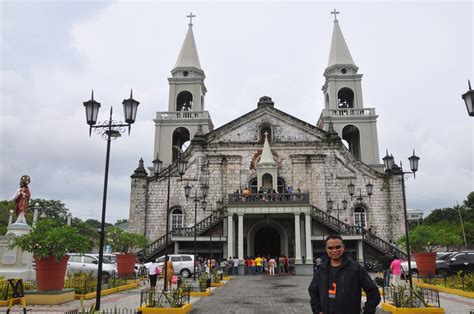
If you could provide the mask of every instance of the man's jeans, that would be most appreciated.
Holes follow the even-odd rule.
[[[233,267],[234,269],[234,275],[238,275],[238,267]]]
[[[388,287],[390,282],[390,270],[388,269],[383,271],[384,281],[384,287]]]

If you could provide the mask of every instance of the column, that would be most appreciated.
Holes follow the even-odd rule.
[[[177,242],[174,242],[174,254],[179,254],[179,242],[175,241]]]
[[[295,213],[295,224],[294,222],[295,228],[295,255],[296,263],[301,263],[301,246],[300,227],[300,215],[299,213]]]
[[[234,252],[233,250],[234,246],[234,242],[233,223],[233,215],[230,213],[229,212],[228,219],[227,228],[228,232],[227,241],[227,253],[228,257],[232,257],[234,256]]]
[[[311,228],[312,230],[311,216],[309,213],[305,213],[305,233],[306,253],[306,263],[307,263],[311,264],[312,262],[313,257],[312,253]]]
[[[239,213],[238,216],[238,257],[240,261],[244,260],[243,243],[243,238],[244,240],[243,233],[243,213]]]
[[[359,263],[364,261],[363,243],[363,240],[357,240],[357,258]]]

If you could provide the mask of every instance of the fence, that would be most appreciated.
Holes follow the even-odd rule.
[[[412,291],[409,286],[390,286],[388,287],[383,287],[383,298],[384,302],[390,302],[394,304],[398,307],[401,307],[397,304],[401,302],[401,303],[412,306],[403,306],[406,307],[424,307],[423,302],[432,306],[440,307],[439,292],[435,290],[423,288],[415,288],[414,287]]]
[[[144,305],[148,307],[167,308],[177,308],[181,307],[185,304],[190,302],[190,289],[183,289],[181,288],[173,289],[169,291],[165,291],[157,289],[147,288],[149,289],[142,290],[140,296],[140,307]]]
[[[422,279],[424,283],[442,286],[446,288],[457,289],[470,292],[474,292],[474,272],[467,272],[461,271],[455,274],[444,273],[440,275],[431,276],[425,277],[418,276],[418,279]]]

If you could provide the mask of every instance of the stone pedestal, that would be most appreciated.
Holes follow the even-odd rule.
[[[29,233],[32,229],[29,225],[22,223],[15,223],[8,226],[6,235],[0,237],[0,276],[4,276],[8,279],[13,278],[20,278],[24,280],[35,280],[35,272],[32,268],[33,257],[31,253],[27,252],[23,252],[20,248],[9,249],[9,245],[13,238],[19,236]]]

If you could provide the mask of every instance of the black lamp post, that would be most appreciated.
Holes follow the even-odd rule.
[[[348,202],[345,198],[341,201],[342,205],[342,209],[345,210],[347,209]],[[328,207],[330,213],[333,209],[334,201],[330,199],[328,201]],[[337,209],[336,207],[337,213],[337,219],[339,222],[340,218],[340,212],[339,203],[336,203]]]
[[[111,140],[120,137],[128,126],[128,132],[130,135],[131,126],[135,121],[138,106],[139,102],[133,99],[132,90],[130,93],[130,98],[123,100],[122,105],[123,103],[124,116],[126,124],[119,122],[115,122],[112,118],[112,108],[111,106],[109,119],[96,126],[100,103],[94,100],[93,90],[90,101],[83,102],[85,108],[87,124],[90,126],[89,133],[90,137],[93,128],[95,133],[100,135],[107,141],[106,156],[103,194],[102,209],[99,246],[98,276],[97,283],[96,303],[95,308],[96,311],[100,310],[101,290],[103,255],[104,240],[105,218],[106,210],[107,190]]]
[[[347,185],[349,194],[351,197],[351,201],[354,195],[355,185],[350,180],[350,184]],[[373,193],[373,185],[369,182],[370,183],[366,184],[366,192],[368,197],[370,198]],[[357,196],[357,199],[358,203],[361,203],[364,197],[361,193],[361,188],[359,188],[359,196]]]
[[[413,155],[408,158],[410,163],[410,167],[411,171],[404,172],[400,162],[400,167],[394,163],[394,159],[392,155],[389,156],[387,151],[386,155],[383,159],[384,163],[385,171],[393,175],[397,175],[401,176],[402,187],[403,197],[403,201],[405,229],[406,245],[408,265],[408,270],[410,287],[411,291],[413,289],[411,267],[411,251],[410,247],[408,226],[407,211],[404,174],[413,174],[415,178],[415,174],[418,169],[418,163],[420,159],[419,157],[415,155],[415,150],[413,150]]]
[[[153,162],[153,168],[156,179],[164,177],[167,177],[167,192],[166,215],[166,222],[165,245],[164,278],[165,278],[164,285],[164,290],[167,291],[167,273],[168,251],[169,224],[170,206],[170,183],[172,170],[172,166],[176,164],[177,166],[178,175],[173,177],[182,177],[186,171],[187,167],[187,161],[180,156],[164,170],[162,168],[162,161],[157,157]],[[166,173],[161,173],[166,171]]]
[[[474,116],[474,90],[471,89],[471,85],[469,79],[468,81],[468,85],[469,89],[466,93],[462,95],[463,100],[464,99],[469,116]]]
[[[207,183],[206,183],[201,186],[201,191],[202,195],[200,198],[197,194],[197,189],[195,189],[195,196],[193,197],[194,205],[194,247],[193,252],[194,258],[193,281],[196,281],[196,256],[197,234],[197,208],[198,204],[202,198],[202,207],[204,211],[206,208],[206,203],[207,205],[206,199],[209,187]],[[192,187],[187,184],[184,188],[185,192],[185,194],[187,201],[190,196]]]

